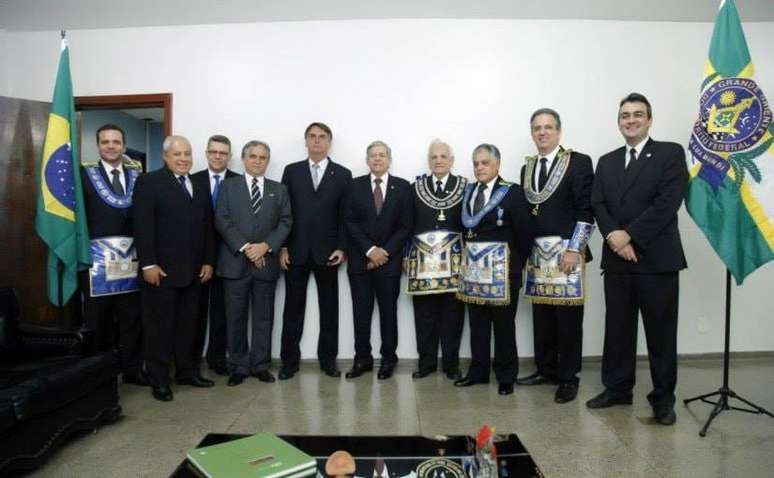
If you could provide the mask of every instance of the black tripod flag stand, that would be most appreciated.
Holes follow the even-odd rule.
[[[756,414],[766,414],[774,419],[774,414],[738,395],[729,386],[729,356],[731,301],[731,273],[728,269],[726,272],[726,295],[725,318],[725,339],[723,361],[723,384],[717,391],[701,395],[684,400],[685,405],[698,400],[715,406],[714,407],[702,429],[698,434],[704,438],[710,425],[717,416],[724,411],[734,410]],[[735,399],[749,406],[751,408],[742,408],[729,405],[729,399]],[[719,396],[716,402],[709,399],[709,397]]]

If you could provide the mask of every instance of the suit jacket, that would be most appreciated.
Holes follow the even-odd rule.
[[[200,183],[193,183],[193,198],[189,199],[176,177],[167,167],[155,171],[140,175],[135,186],[133,201],[134,236],[141,268],[155,264],[160,266],[168,276],[161,280],[161,287],[185,287],[198,277],[202,264],[215,265],[214,235],[212,209],[208,188],[202,188]]]
[[[314,188],[309,165],[309,159],[286,165],[281,182],[288,188],[293,214],[293,226],[285,244],[289,251],[291,264],[303,265],[310,259],[318,265],[325,265],[333,251],[338,249],[345,250],[347,241],[344,223],[346,212],[345,196],[352,178],[350,170],[330,160],[316,192]]]
[[[215,225],[223,239],[219,247],[217,275],[229,279],[242,278],[249,274],[258,279],[267,280],[277,280],[280,271],[278,254],[291,229],[292,220],[290,200],[286,188],[283,184],[264,178],[261,208],[256,215],[252,210],[250,192],[243,176],[226,179],[221,185],[215,217]],[[240,249],[247,243],[259,243],[268,242],[271,251],[264,256],[266,260],[265,266],[258,270]]]
[[[119,208],[110,206],[100,197],[88,176],[85,168],[81,168],[81,180],[90,239],[118,235],[132,237],[132,219],[131,208]],[[112,191],[112,178],[108,178],[104,167],[100,161],[98,168],[99,172]],[[124,174],[126,178],[128,167],[124,163]]]
[[[497,207],[486,214],[472,231],[475,234],[473,238],[463,235],[465,242],[508,242],[510,251],[510,278],[512,287],[518,289],[521,285],[523,267],[531,251],[533,237],[531,233],[531,222],[529,210],[529,205],[526,200],[521,186],[513,183],[498,207],[502,209],[501,225],[497,225],[498,217]],[[469,199],[463,206],[471,213]],[[505,182],[498,176],[496,185]],[[476,193],[475,188],[472,192],[472,198]],[[476,183],[472,184],[476,188]]]
[[[547,200],[540,204],[538,215],[531,215],[533,232],[534,237],[553,235],[558,235],[565,239],[571,239],[577,222],[594,223],[594,218],[590,200],[594,177],[594,173],[591,158],[584,154],[572,151],[568,167],[562,179],[554,192]],[[533,179],[525,177],[526,165],[521,168],[520,178],[522,186]],[[585,253],[587,263],[592,259],[591,252],[587,245]],[[554,162],[549,172],[549,176],[556,166],[558,161]],[[536,169],[540,168],[538,162]]]
[[[636,162],[625,170],[626,147],[621,147],[601,157],[597,166],[592,193],[592,206],[603,239],[613,230],[623,229],[631,236],[634,249],[638,259],[637,263],[627,261],[616,254],[604,242],[601,266],[606,272],[654,273],[671,272],[687,268],[679,232],[677,212],[686,193],[688,176],[683,147],[676,143],[655,141],[650,139],[646,143]]]
[[[349,237],[348,248],[348,273],[352,274],[365,273],[368,260],[366,254],[371,247],[376,246],[384,248],[389,253],[389,261],[376,270],[387,276],[401,276],[402,250],[411,230],[411,197],[410,184],[402,178],[390,175],[388,181],[381,212],[377,216],[371,185],[370,174],[354,178],[351,184],[347,198],[348,211],[346,221],[346,226]]]
[[[412,233],[415,235],[430,231],[441,229],[458,232],[462,230],[461,220],[462,202],[453,207],[444,210],[445,221],[438,221],[439,210],[428,206],[419,198],[414,183],[411,186],[413,210],[412,221]],[[461,177],[450,174],[444,188],[444,196],[437,199],[443,199],[449,195],[455,188]],[[431,194],[436,198],[434,179],[433,175],[428,175],[424,180],[426,186]]]
[[[210,204],[212,204],[212,195],[209,177],[209,171],[206,167],[204,170],[196,172],[190,176],[192,183],[199,183],[199,188],[206,189],[210,200]],[[225,176],[221,178],[221,189],[224,180],[233,177],[242,176],[239,174],[234,172],[229,169],[226,169],[225,173],[221,173]],[[222,239],[217,229],[215,229],[215,247],[216,255],[219,248],[219,245]],[[213,217],[215,212],[213,207]]]

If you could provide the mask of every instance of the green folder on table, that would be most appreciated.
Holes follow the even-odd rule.
[[[208,478],[298,478],[316,474],[316,463],[315,459],[271,433],[263,432],[252,436],[227,442],[192,450],[187,453],[187,460],[204,476]]]

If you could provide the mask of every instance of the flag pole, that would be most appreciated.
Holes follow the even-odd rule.
[[[714,392],[697,396],[683,400],[686,406],[691,402],[698,400],[715,406],[714,407],[699,434],[701,437],[705,437],[708,429],[713,420],[724,411],[735,410],[755,414],[766,414],[774,419],[774,414],[736,394],[729,386],[730,344],[731,304],[731,272],[727,268],[726,273],[726,292],[725,315],[725,332],[723,364],[723,382],[721,388]],[[737,407],[729,405],[729,399],[735,399],[740,401],[752,408],[752,409]],[[708,399],[714,396],[719,396],[716,402]]]

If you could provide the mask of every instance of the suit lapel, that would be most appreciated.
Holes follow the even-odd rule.
[[[652,140],[649,139],[637,157],[636,161],[629,165],[624,172],[624,181],[622,191],[623,196],[631,187],[634,183],[637,177],[650,159]],[[628,155],[628,148],[624,148],[624,163],[627,153]]]

